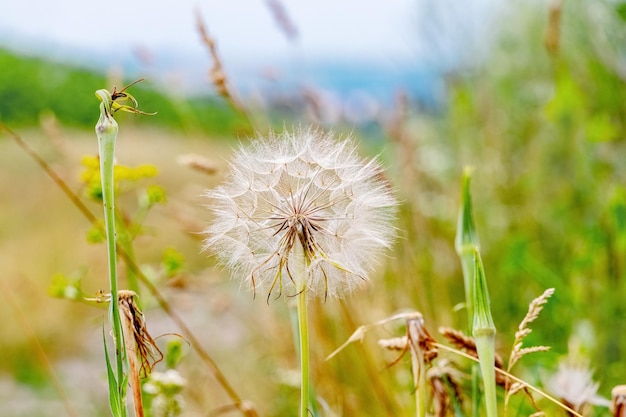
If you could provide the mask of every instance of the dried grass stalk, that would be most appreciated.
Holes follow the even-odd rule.
[[[531,301],[529,305],[527,313],[520,323],[516,332],[513,347],[509,359],[507,370],[509,374],[516,363],[525,355],[536,352],[544,352],[550,350],[550,346],[541,346],[523,347],[523,339],[532,332],[529,325],[536,320],[543,309],[543,307],[554,293],[554,288],[548,288],[543,294]],[[506,392],[505,399],[505,415],[506,415],[510,398],[522,389],[518,388],[516,383],[512,384],[510,378],[505,378],[505,382],[504,387]],[[535,409],[541,413],[532,396],[525,386],[523,389]]]
[[[222,62],[218,53],[215,40],[209,34],[203,21],[199,11],[196,11],[196,25],[202,41],[207,47],[213,61],[213,65],[210,70],[210,77],[211,81],[219,95],[225,99],[231,107],[232,107],[245,118],[248,123],[251,130],[255,129],[249,114],[236,95],[230,87],[226,71],[224,69]]]
[[[135,410],[135,417],[144,417],[140,378],[148,375],[157,363],[163,359],[163,355],[157,346],[154,340],[147,331],[143,314],[135,302],[136,293],[128,290],[120,290],[118,293],[118,302],[122,324],[126,354],[129,365],[129,381],[133,395],[133,402]]]
[[[548,21],[548,25],[544,40],[544,43],[547,50],[552,56],[556,56],[559,52],[560,40],[560,33],[563,4],[563,0],[552,0],[549,8]]]
[[[298,28],[294,23],[288,14],[286,9],[283,3],[278,0],[266,0],[266,4],[268,7],[278,27],[288,40],[293,42],[297,40],[299,36]]]
[[[612,403],[611,410],[614,417],[626,417],[626,385],[618,385],[613,388],[611,392],[612,396]]]
[[[529,348],[522,348],[522,340],[533,331],[528,326],[537,319],[548,299],[554,294],[554,288],[548,288],[543,294],[531,301],[529,305],[528,312],[519,325],[515,337],[514,346],[511,353],[507,370],[510,371],[515,364],[526,354],[539,351],[546,351],[550,349],[550,347],[540,346]]]
[[[462,388],[460,382],[462,375],[457,369],[450,365],[446,359],[439,361],[437,366],[429,369],[426,376],[432,391],[432,397],[435,417],[444,417],[453,411],[453,403],[462,404]]]
[[[218,169],[214,162],[203,156],[195,154],[184,154],[186,155],[181,155],[177,158],[177,162],[190,168],[205,174],[212,175],[218,172]]]

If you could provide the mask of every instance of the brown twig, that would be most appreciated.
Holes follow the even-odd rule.
[[[544,40],[545,47],[550,54],[554,57],[558,55],[560,43],[560,31],[561,25],[563,4],[564,0],[552,0],[549,7],[548,24]]]
[[[234,93],[228,81],[227,73],[224,69],[222,62],[218,53],[215,40],[209,35],[199,10],[196,10],[196,23],[197,29],[201,37],[202,43],[207,46],[208,50],[213,61],[213,65],[210,71],[210,78],[219,95],[226,100],[229,105],[244,117],[248,124],[251,131],[256,130],[253,122],[248,112]]]
[[[181,155],[177,158],[177,162],[192,169],[205,174],[212,175],[217,173],[218,169],[214,162],[203,156],[194,154],[184,154],[186,155]]]
[[[297,40],[299,36],[298,29],[288,14],[286,9],[284,5],[281,1],[277,0],[266,0],[266,4],[268,7],[278,27],[283,33],[288,40],[293,42]]]

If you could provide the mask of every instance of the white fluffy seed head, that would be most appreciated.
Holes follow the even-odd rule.
[[[547,388],[558,398],[565,401],[577,411],[582,412],[585,406],[590,404],[594,404],[598,401],[596,396],[599,385],[593,378],[593,372],[585,362],[577,361],[570,358],[559,363],[558,369],[547,382]]]
[[[367,160],[360,157],[351,139],[337,141],[332,134],[313,130],[297,131],[254,141],[249,147],[240,147],[230,164],[230,171],[222,185],[207,192],[214,218],[206,233],[205,247],[217,256],[220,262],[232,270],[234,276],[240,276],[254,292],[267,291],[267,298],[278,297],[282,294],[293,295],[305,290],[310,296],[339,297],[350,292],[365,282],[383,253],[395,237],[393,223],[397,203],[376,159]],[[306,266],[302,278],[294,272],[303,256]]]

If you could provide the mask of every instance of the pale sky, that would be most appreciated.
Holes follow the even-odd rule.
[[[265,0],[178,0],[174,1],[130,0],[83,1],[71,0],[0,0],[0,33],[25,35],[33,40],[44,39],[50,43],[90,50],[137,47],[145,47],[151,50],[167,48],[193,52],[201,49],[195,27],[194,9],[200,11],[211,34],[217,40],[220,52],[230,59],[246,58],[253,56],[273,56],[296,52],[307,56],[318,55],[346,57],[379,55],[383,58],[402,59],[414,54],[417,42],[414,27],[419,0],[391,0],[379,1],[357,0],[281,0],[299,33],[297,43],[290,43],[278,28]]]
[[[89,62],[97,66],[104,65],[98,59],[105,59],[109,68],[140,64],[140,75],[156,80],[158,76],[152,69],[167,77],[175,77],[174,85],[194,92],[199,81],[208,90],[206,69],[211,61],[196,29],[196,9],[201,14],[210,34],[217,42],[218,52],[232,81],[243,87],[276,70],[283,76],[287,73],[303,74],[300,70],[317,61],[361,63],[380,65],[390,68],[430,68],[436,71],[454,66],[463,54],[475,55],[473,45],[485,45],[485,34],[489,29],[487,22],[496,0],[472,0],[468,2],[456,0],[174,0],[0,0],[0,43],[22,51],[38,54],[44,53],[64,61]],[[297,40],[289,40],[279,27],[268,3],[279,2],[298,32]],[[138,59],[137,50],[148,52],[152,60],[151,68]],[[168,85],[172,79],[161,79]]]

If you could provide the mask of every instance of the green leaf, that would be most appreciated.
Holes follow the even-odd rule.
[[[165,360],[167,368],[172,369],[176,367],[182,360],[185,355],[183,348],[183,344],[182,340],[178,338],[175,338],[168,341],[166,348],[165,356]]]
[[[112,413],[114,417],[125,417],[126,413],[121,399],[120,392],[116,378],[112,368],[110,360],[106,343],[106,337],[103,325],[103,344],[104,348],[107,371],[108,382],[109,390],[109,401]]]
[[[184,256],[174,248],[166,248],[163,253],[162,258],[162,264],[165,270],[166,277],[171,277],[178,273],[182,268],[184,264]]]
[[[146,188],[146,194],[149,206],[157,204],[163,204],[167,202],[167,195],[165,190],[161,187],[157,185],[152,185]]]
[[[626,21],[626,2],[619,2],[615,7],[616,12],[620,18],[624,21]]]
[[[553,122],[565,124],[573,124],[580,120],[584,116],[585,110],[585,97],[582,91],[574,81],[569,74],[562,73],[558,78],[554,97],[547,104],[545,108],[546,116]]]
[[[475,250],[474,254],[475,270],[474,276],[473,297],[474,312],[473,329],[474,337],[479,333],[488,332],[486,333],[495,332],[495,327],[490,308],[490,302],[483,264],[479,251]]]
[[[608,114],[604,113],[593,115],[586,124],[585,127],[586,138],[592,142],[607,142],[616,140],[619,136],[619,131],[615,124],[611,120]]]
[[[104,227],[104,225],[99,222],[98,224],[94,225],[87,231],[86,235],[86,239],[88,243],[97,244],[104,242],[106,239],[106,233]]]
[[[83,295],[80,283],[81,277],[69,277],[62,274],[55,274],[52,279],[52,283],[48,289],[48,295],[55,297],[62,298],[74,301],[81,299]]]
[[[479,247],[479,240],[475,225],[473,213],[470,188],[472,168],[468,167],[465,167],[462,179],[462,198],[461,209],[459,213],[457,225],[457,232],[455,240],[455,246],[456,250],[459,255],[467,251],[471,252],[475,249]]]

